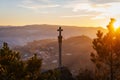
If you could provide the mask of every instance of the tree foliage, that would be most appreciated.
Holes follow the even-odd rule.
[[[96,80],[119,80],[119,78],[120,76],[117,75],[120,75],[120,33],[120,29],[117,29],[115,32],[114,28],[113,23],[114,25],[115,19],[112,18],[110,22],[107,27],[108,29],[108,33],[104,34],[102,33],[104,32],[98,31],[96,35],[97,35],[97,39],[96,37],[93,41],[93,47],[96,52],[95,53],[91,53],[91,59],[93,63],[94,63],[96,67],[95,71],[96,75]]]
[[[71,73],[68,68],[64,67],[60,68],[57,68],[53,70],[47,70],[46,72],[42,72],[41,74],[41,68],[42,60],[38,58],[37,59],[37,54],[34,54],[34,56],[25,61],[23,61],[20,57],[20,53],[12,50],[9,48],[7,43],[4,43],[2,48],[0,50],[0,80],[74,80]]]
[[[78,75],[76,76],[76,80],[94,80],[94,76],[93,71],[87,69],[83,70],[85,69],[80,69]]]
[[[60,67],[62,68],[58,68],[51,70],[46,71],[41,74],[40,79],[43,80],[75,80],[72,75],[70,71],[67,67]]]
[[[7,44],[8,43],[3,43],[3,46],[0,50],[0,80],[31,80],[29,79],[33,80],[37,80],[38,76],[38,74],[40,74],[41,63],[41,59],[39,59],[38,60],[37,55],[35,55],[31,58],[26,61],[22,61],[20,57],[19,52],[14,51],[10,49],[9,48]]]
[[[36,79],[40,76],[41,64],[41,59],[38,59],[36,54],[26,62],[26,66],[25,69],[26,67],[27,78],[33,80],[38,80]]]

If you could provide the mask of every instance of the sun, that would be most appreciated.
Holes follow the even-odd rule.
[[[116,22],[114,24],[114,28],[116,31],[119,27],[120,29],[120,20],[116,20]]]

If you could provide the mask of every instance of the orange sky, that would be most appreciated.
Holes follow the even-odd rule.
[[[118,19],[120,18],[120,1],[118,0],[81,0],[1,0],[0,3],[0,25],[22,25],[39,24],[48,24],[65,25],[69,25],[91,27],[101,26],[105,27],[109,22],[111,17]]]

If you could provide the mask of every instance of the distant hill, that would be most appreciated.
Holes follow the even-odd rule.
[[[92,45],[92,39],[86,36],[82,35],[82,36],[71,37],[63,40],[62,55],[63,65],[68,67],[73,73],[77,73],[75,72],[77,71],[81,68],[87,68],[91,69],[92,67],[92,62],[90,60],[90,54],[93,50]],[[25,60],[26,59],[32,56],[34,54],[32,53],[37,53],[39,57],[43,59],[43,69],[49,69],[53,68],[52,69],[57,67],[58,65],[58,44],[57,40],[53,39],[46,39],[44,40],[36,40],[32,42],[30,42],[23,46],[19,46],[14,48],[14,49],[19,51],[23,54],[21,54],[23,59]]]
[[[0,44],[4,42],[8,42],[8,44],[12,46],[19,45],[24,45],[28,42],[35,41],[33,40],[49,39],[56,39],[58,35],[57,28],[60,26],[58,25],[48,25],[44,24],[42,25],[34,25],[18,26],[0,26]],[[97,31],[98,30],[102,30],[100,31],[106,32],[106,30],[100,27],[94,28],[96,27],[84,27],[68,26],[61,26],[63,29],[64,30],[62,34],[65,39],[69,37],[83,35],[85,35],[91,38],[93,38],[97,35],[95,35]]]

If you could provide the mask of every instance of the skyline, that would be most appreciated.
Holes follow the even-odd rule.
[[[0,3],[0,25],[14,25],[18,26],[36,24],[44,24],[61,25],[79,26],[84,27],[97,27],[101,26],[104,27],[109,23],[110,19],[111,18],[120,19],[120,10],[119,12],[120,6],[120,0],[73,0],[75,1],[71,0],[1,0]]]

